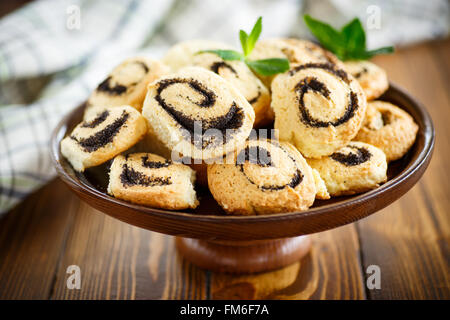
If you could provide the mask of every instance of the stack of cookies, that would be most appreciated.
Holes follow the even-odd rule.
[[[255,73],[241,60],[225,61],[216,54],[204,51],[231,48],[226,44],[199,40],[180,43],[171,48],[161,61],[140,57],[128,59],[114,69],[89,97],[83,120],[61,143],[61,152],[78,172],[110,161],[108,193],[116,198],[152,207],[174,210],[193,209],[199,205],[195,185],[207,186],[215,199],[227,214],[250,215],[302,211],[312,206],[315,200],[364,192],[376,188],[387,180],[388,162],[402,158],[415,141],[418,127],[410,115],[391,103],[376,100],[389,88],[386,72],[371,62],[363,61],[342,62],[331,53],[309,41],[294,39],[270,39],[257,42],[250,56],[254,59],[284,58],[290,61],[290,71],[272,76],[265,76]],[[270,127],[273,122],[274,136],[254,129]]]

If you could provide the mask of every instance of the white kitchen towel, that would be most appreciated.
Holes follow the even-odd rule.
[[[49,139],[51,132],[63,115],[81,103],[114,65],[126,57],[136,54],[146,54],[158,58],[171,45],[178,41],[199,38],[212,39],[238,45],[238,28],[250,29],[258,16],[263,16],[263,37],[309,35],[300,17],[306,12],[315,15],[315,8],[323,7],[319,12],[330,11],[329,17],[317,16],[338,25],[354,16],[367,17],[365,6],[355,5],[359,0],[336,1],[262,0],[142,0],[40,0],[31,3],[0,20],[0,215],[6,212],[28,194],[55,176],[49,157]],[[415,7],[404,11],[403,15],[400,7],[384,4],[380,1],[382,19],[381,28],[376,32],[398,36],[391,36],[392,41],[408,39],[415,41],[429,37],[441,36],[448,33],[448,3],[444,0],[427,1],[420,7],[420,1],[413,0]],[[409,17],[414,15],[417,26],[428,31],[420,33],[403,30],[405,23],[394,29],[391,23],[392,19],[398,20],[399,16],[403,16],[403,21],[410,21]],[[422,10],[425,3],[434,9]],[[424,18],[420,19],[422,12],[429,12]],[[395,12],[387,10],[394,7]]]

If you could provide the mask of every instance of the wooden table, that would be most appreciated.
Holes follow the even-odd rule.
[[[235,276],[204,271],[184,261],[175,251],[173,238],[127,225],[93,209],[76,198],[58,178],[54,180],[29,197],[0,221],[0,298],[15,299],[249,299],[257,298],[298,299],[450,299],[449,244],[450,179],[448,162],[450,155],[450,87],[450,39],[399,50],[395,55],[377,57],[374,61],[387,70],[390,79],[404,87],[427,106],[436,127],[436,147],[430,167],[420,182],[400,200],[380,212],[358,222],[313,236],[313,249],[305,259],[281,270],[257,275]],[[65,270],[71,265],[78,265],[81,269],[81,290],[69,290],[66,286],[68,275]],[[381,289],[368,290],[366,286],[367,268],[371,265],[379,265],[381,272]]]

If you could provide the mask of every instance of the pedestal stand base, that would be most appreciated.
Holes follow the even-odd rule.
[[[271,240],[245,241],[207,241],[195,239],[176,237],[176,243],[177,249],[185,259],[201,268],[218,272],[237,273],[252,273],[268,271],[281,268],[297,261],[307,254],[311,246],[311,241],[309,236],[301,236],[297,237]]]

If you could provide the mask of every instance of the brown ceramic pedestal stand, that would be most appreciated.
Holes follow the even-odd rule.
[[[388,181],[378,188],[359,195],[333,198],[325,201],[316,201],[308,211],[256,216],[226,216],[208,191],[200,191],[201,202],[199,207],[192,211],[182,212],[155,209],[130,203],[111,197],[106,193],[107,179],[107,167],[101,167],[87,170],[83,173],[76,173],[60,152],[60,141],[82,120],[84,105],[75,109],[63,119],[55,129],[51,141],[52,160],[59,176],[79,197],[93,207],[113,217],[130,224],[149,230],[176,236],[176,245],[179,251],[186,259],[199,267],[216,271],[239,273],[261,272],[276,269],[291,264],[306,255],[311,245],[310,238],[306,235],[338,227],[361,219],[387,206],[402,196],[418,181],[425,171],[430,161],[434,145],[434,130],[432,122],[425,108],[407,93],[391,83],[389,90],[383,95],[382,100],[392,102],[407,111],[414,119],[419,127],[415,143],[403,158],[389,164],[388,173]]]
[[[240,241],[208,241],[189,238],[176,237],[176,246],[180,254],[188,261],[202,268],[218,272],[237,273],[252,273],[272,270],[284,267],[299,260],[308,253],[311,247],[311,241],[310,236],[300,236],[296,237],[270,240]]]

